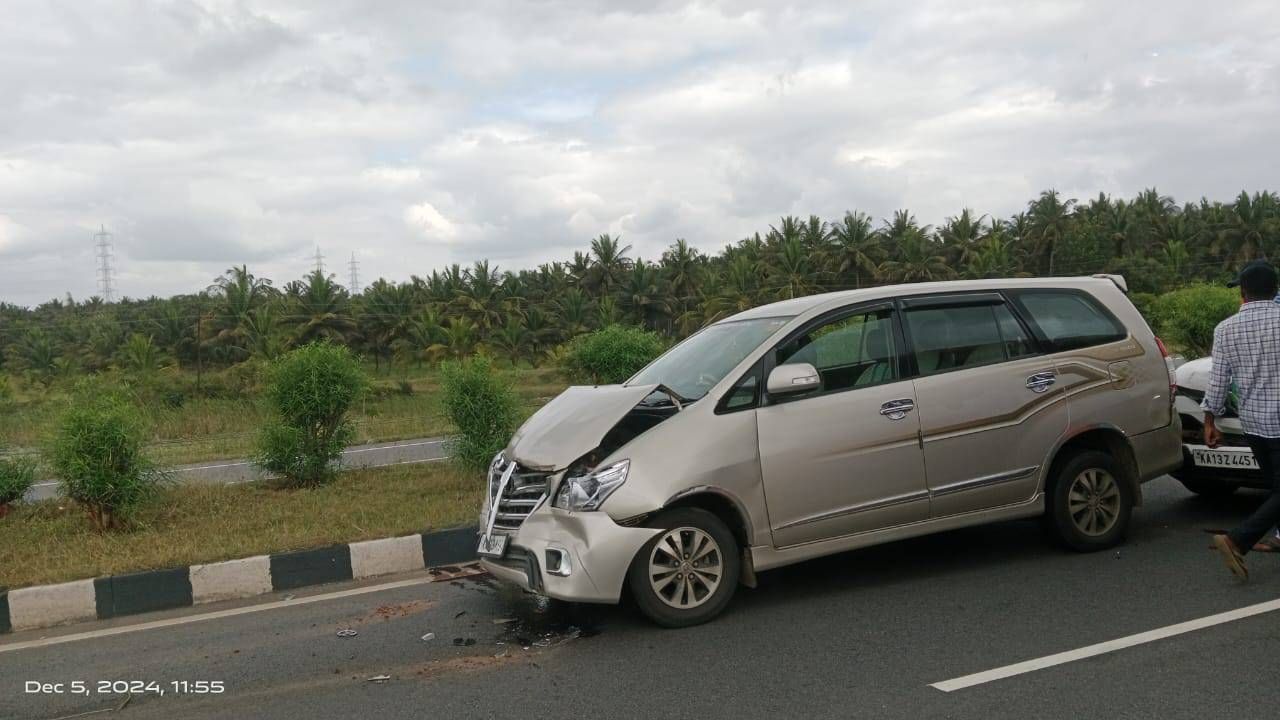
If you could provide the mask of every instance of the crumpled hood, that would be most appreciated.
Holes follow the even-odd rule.
[[[1209,356],[1187,362],[1178,367],[1175,372],[1175,383],[1180,387],[1201,392],[1205,392],[1208,388],[1212,366],[1212,360]]]
[[[602,439],[633,407],[659,387],[655,384],[631,386],[616,385],[596,386],[571,386],[528,419],[515,434],[507,448],[507,457],[530,469],[545,471],[560,470],[600,445]]]

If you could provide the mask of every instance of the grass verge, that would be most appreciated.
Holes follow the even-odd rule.
[[[167,488],[139,511],[131,531],[101,534],[92,531],[83,510],[64,500],[19,505],[0,524],[0,587],[13,588],[136,571],[182,566],[454,527],[474,522],[483,496],[482,479],[445,463],[424,464],[346,472],[327,487],[302,490],[278,490],[263,484],[176,486]]]

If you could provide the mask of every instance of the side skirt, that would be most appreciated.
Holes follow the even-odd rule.
[[[1037,516],[1044,513],[1044,497],[1042,493],[1038,493],[1029,500],[1021,503],[940,518],[924,520],[914,523],[781,548],[765,546],[755,546],[751,548],[754,570],[761,571],[796,563],[823,556],[924,535],[976,525]]]

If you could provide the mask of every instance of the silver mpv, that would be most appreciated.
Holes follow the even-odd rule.
[[[1172,409],[1169,371],[1161,344],[1123,292],[1123,278],[1107,277],[964,281],[893,286],[812,296],[762,306],[710,325],[674,347],[621,386],[570,387],[531,417],[492,463],[478,554],[494,576],[540,594],[571,601],[615,603],[626,588],[643,612],[662,626],[685,626],[707,621],[725,608],[739,584],[753,585],[757,572],[832,553],[975,524],[1037,516],[1067,548],[1089,552],[1121,542],[1144,482],[1178,467],[1182,461],[1179,421]]]

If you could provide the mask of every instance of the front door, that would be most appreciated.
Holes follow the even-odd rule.
[[[931,517],[941,517],[1029,501],[1037,490],[1048,452],[1068,429],[1068,409],[1052,358],[1040,353],[1027,330],[997,292],[943,297],[914,298],[902,301],[904,324],[912,345],[918,375],[915,384],[928,484],[932,499]]]
[[[771,398],[757,412],[761,468],[774,544],[783,547],[924,520],[928,517],[928,498],[922,453],[918,443],[919,424],[912,381],[902,379],[898,330],[891,306],[855,308],[820,320],[776,348],[773,364],[807,362],[817,368],[822,381],[819,388],[801,397]]]

